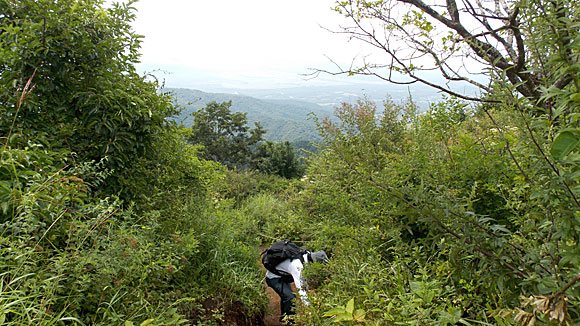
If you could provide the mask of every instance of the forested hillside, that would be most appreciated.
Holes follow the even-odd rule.
[[[244,128],[244,116],[232,114],[221,99],[199,111],[197,128],[183,128],[173,119],[179,110],[170,94],[136,71],[141,39],[129,26],[137,13],[130,5],[116,4],[107,9],[100,0],[0,0],[0,253],[0,325],[264,325],[267,303],[259,250],[276,240],[292,240],[309,250],[325,250],[330,257],[329,264],[308,263],[303,274],[309,285],[308,303],[299,299],[295,325],[577,325],[580,319],[580,56],[580,3],[566,0],[530,0],[487,2],[446,0],[432,5],[419,1],[337,1],[335,10],[353,24],[343,31],[380,49],[392,60],[327,73],[373,75],[390,83],[420,82],[447,94],[422,113],[411,99],[403,103],[386,100],[382,106],[366,99],[336,106],[333,119],[320,115],[311,120],[321,140],[302,177],[284,176],[248,164],[232,165],[224,149],[242,143],[253,150],[261,130]],[[225,127],[206,122],[215,110],[237,123],[234,137],[205,137],[211,127],[219,131]],[[421,70],[432,70],[413,61],[426,54],[448,82],[437,84],[422,78]],[[469,69],[455,64],[476,58],[488,82],[470,78]],[[480,95],[464,94],[447,85],[455,82],[470,83],[480,89]],[[262,149],[272,160],[291,148],[267,143]],[[381,40],[377,27],[388,31]],[[380,74],[374,69],[386,69],[393,74]]]
[[[332,116],[332,110],[311,103],[295,101],[279,100],[262,100],[246,96],[232,94],[208,93],[190,89],[175,89],[167,88],[163,90],[172,95],[178,106],[183,108],[175,120],[187,127],[191,126],[193,119],[191,113],[205,107],[207,103],[232,101],[231,110],[235,112],[246,112],[249,123],[259,122],[266,131],[264,138],[273,141],[289,141],[294,144],[320,140],[320,136],[316,130],[316,127],[309,114],[314,114],[318,116]]]

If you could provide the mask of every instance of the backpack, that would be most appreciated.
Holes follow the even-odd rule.
[[[262,264],[267,270],[277,275],[281,276],[283,281],[289,283],[293,282],[292,276],[288,273],[282,271],[276,270],[276,266],[283,261],[287,259],[300,259],[300,261],[304,263],[303,255],[309,252],[292,242],[288,241],[277,241],[262,253]]]

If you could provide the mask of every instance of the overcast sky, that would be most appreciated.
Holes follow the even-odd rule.
[[[334,0],[141,0],[134,5],[137,9],[137,18],[133,26],[136,32],[145,36],[142,46],[142,64],[137,67],[149,71],[157,68],[172,72],[164,77],[169,86],[195,87],[198,79],[207,80],[209,75],[215,77],[214,82],[228,80],[234,86],[240,82],[246,83],[248,87],[259,87],[301,83],[308,84],[321,83],[325,78],[309,82],[301,82],[306,78],[300,75],[309,72],[308,68],[321,68],[330,64],[327,56],[339,62],[348,63],[355,55],[366,55],[355,44],[349,43],[346,36],[331,33],[323,28],[337,30],[340,24],[345,22],[345,18],[332,10]],[[346,82],[354,80],[343,77]]]

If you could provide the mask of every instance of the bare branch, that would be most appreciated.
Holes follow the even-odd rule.
[[[550,296],[550,298],[556,298],[563,295],[568,289],[578,282],[580,282],[580,274],[577,274],[574,278],[567,283],[564,287],[557,292]]]
[[[482,18],[484,19],[479,19],[480,17],[475,9],[469,1],[464,0],[463,2],[471,11],[472,16],[478,20],[491,34],[496,40],[502,44],[504,48],[508,53],[514,63],[517,59],[517,54],[513,48],[510,41],[505,39],[498,34],[499,31],[505,30],[510,27],[505,25],[501,27],[496,29],[492,28],[486,16]],[[481,11],[484,11],[484,8],[480,0],[475,0]],[[496,3],[496,7],[498,6]]]
[[[378,76],[383,80],[401,84],[419,82],[435,89],[466,100],[474,101],[476,97],[463,95],[453,90],[453,85],[463,82],[473,85],[485,93],[492,92],[488,83],[479,81],[473,77],[473,69],[481,64],[482,69],[475,73],[481,76],[505,78],[508,83],[514,86],[518,93],[537,102],[541,97],[541,92],[538,86],[539,77],[526,67],[527,59],[526,39],[520,26],[519,7],[510,7],[507,0],[496,0],[490,5],[481,0],[449,0],[441,1],[437,4],[428,4],[423,0],[392,0],[364,5],[356,0],[339,2],[340,12],[351,20],[352,26],[342,28],[341,33],[372,47],[387,55],[389,64],[378,66],[365,64],[361,67],[338,71],[339,73],[360,74]],[[420,71],[438,71],[445,81],[435,83],[421,76]],[[371,72],[370,70],[378,67],[387,68],[389,73]],[[402,5],[411,7],[403,13],[395,7]],[[402,80],[394,72],[405,74],[411,80]],[[557,85],[563,85],[570,80],[566,77]],[[474,65],[466,60],[475,60],[479,65]],[[478,102],[490,102],[486,98]],[[433,22],[439,27],[432,27]]]
[[[500,68],[506,70],[512,67],[497,49],[488,43],[483,42],[476,38],[462,25],[458,22],[453,21],[446,18],[420,0],[399,0],[399,1],[410,4],[420,9],[449,28],[455,31],[465,39],[469,40],[468,44],[475,53],[482,58]]]
[[[418,76],[414,71],[420,71],[428,69],[418,69],[402,61],[394,49],[390,49],[387,37],[387,44],[378,39],[374,27],[369,30],[362,25],[360,20],[356,19],[352,10],[344,8],[353,20],[355,31],[347,27],[342,33],[348,34],[352,37],[381,50],[390,56],[391,60],[391,64],[387,66],[383,65],[369,65],[365,62],[363,66],[357,69],[341,69],[337,72],[332,72],[317,69],[312,75],[317,75],[320,73],[324,73],[332,75],[353,74],[372,76],[396,84],[401,84],[405,85],[419,82],[448,94],[465,100],[481,102],[500,103],[496,100],[483,99],[479,97],[467,96],[427,80]],[[433,50],[427,47],[422,43],[416,40],[415,35],[410,34],[405,28],[379,11],[375,11],[375,16],[393,26],[405,35],[407,40],[416,46],[416,52],[406,56],[405,61],[409,62],[428,53],[433,57],[437,64],[436,65],[443,73],[447,80],[454,81],[466,81],[486,91],[490,89],[484,85],[466,77],[460,77],[456,71],[453,72],[454,76],[447,73],[444,68],[450,68]],[[393,71],[405,73],[412,80],[408,81],[402,81],[393,79]],[[383,76],[376,72],[370,70],[374,68],[387,68],[389,72],[388,76]]]
[[[459,14],[455,0],[447,0],[447,7],[450,16],[453,21],[459,23]]]

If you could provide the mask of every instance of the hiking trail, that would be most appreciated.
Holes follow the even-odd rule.
[[[282,326],[279,320],[280,318],[280,299],[273,289],[268,286],[265,281],[265,276],[263,282],[266,289],[266,294],[269,300],[267,308],[263,318],[264,326]],[[266,270],[261,263],[261,254],[259,258],[260,263],[260,267],[265,275]],[[259,248],[259,252],[261,253],[269,246],[263,246]]]

